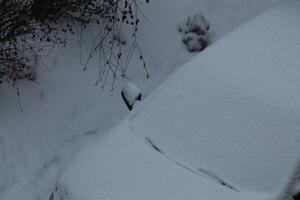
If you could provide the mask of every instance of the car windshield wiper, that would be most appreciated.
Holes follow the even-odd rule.
[[[192,169],[189,167],[176,160],[169,156],[164,153],[161,148],[156,145],[153,141],[153,140],[148,137],[146,137],[146,142],[156,151],[165,157],[169,160],[178,165],[195,174],[203,177],[204,174],[207,178],[208,177],[216,182],[221,185],[229,189],[239,192],[239,190],[237,189],[232,185],[227,182],[219,176],[212,172],[202,168],[198,168],[197,171]]]

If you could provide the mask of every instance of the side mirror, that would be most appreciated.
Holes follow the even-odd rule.
[[[124,86],[121,92],[121,94],[122,98],[125,103],[127,107],[130,111],[133,109],[136,104],[142,100],[142,94],[140,90],[136,85],[131,82],[127,82]]]

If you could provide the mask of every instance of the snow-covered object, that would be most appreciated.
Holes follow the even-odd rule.
[[[128,81],[123,88],[121,92],[122,97],[125,103],[129,110],[132,110],[135,105],[136,104],[142,100],[142,94],[139,88],[133,83],[129,81]]]
[[[241,190],[263,191],[273,193],[279,192],[287,181],[296,161],[299,157],[300,149],[300,59],[299,55],[300,49],[300,10],[298,5],[270,11],[254,19],[220,40],[179,70],[150,97],[145,101],[141,109],[137,114],[132,126],[136,132],[152,137],[158,146],[164,147],[172,155],[197,169],[208,169],[228,181]]]
[[[206,35],[199,35],[195,33],[188,33],[184,35],[182,40],[185,45],[186,45],[187,49],[191,52],[197,51],[201,51],[208,46],[208,36]]]
[[[206,179],[166,159],[163,154],[160,154],[145,140],[136,135],[130,128],[130,121],[128,118],[109,133],[107,137],[99,141],[95,142],[84,148],[77,154],[74,160],[67,169],[58,183],[57,191],[53,194],[54,200],[96,200],[100,199],[113,200],[170,200],[197,200],[201,199],[218,200],[222,199],[227,200],[246,200],[261,199],[252,194],[243,193],[239,193],[217,184],[214,181]]]
[[[299,58],[300,46],[299,42],[300,28],[300,6],[291,6],[270,11],[256,18],[216,43],[185,65],[142,102],[140,106],[104,137],[81,150],[60,179],[56,195],[68,200],[105,199],[123,200],[136,199],[152,200],[157,199],[170,199],[174,200],[191,199],[227,200],[244,199],[276,199],[288,181],[298,161],[300,149],[300,78]],[[283,41],[282,35],[286,36]]]
[[[187,19],[184,23],[180,24],[178,28],[179,32],[183,32],[183,37],[182,41],[186,46],[188,50],[188,51],[192,52],[197,51],[201,51],[208,46],[209,40],[208,31],[210,27],[210,23],[206,19],[201,11],[198,11],[197,13],[192,16],[187,18]]]
[[[186,33],[191,32],[201,35],[205,35],[209,29],[210,28],[210,24],[207,19],[206,19],[201,11],[198,11],[197,13],[190,17],[188,17],[184,30]]]

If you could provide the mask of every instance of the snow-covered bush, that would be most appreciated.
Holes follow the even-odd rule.
[[[187,49],[191,52],[197,51],[201,51],[208,46],[208,36],[206,35],[199,35],[195,33],[191,32],[189,32],[183,36],[182,42],[186,45]]]
[[[90,54],[87,59],[90,60],[96,52],[99,56],[101,61],[98,82],[102,81],[104,76],[104,81],[110,76],[114,79],[119,76],[125,77],[125,72],[127,68],[128,62],[127,58],[131,56],[134,50],[141,52],[136,40],[139,21],[138,12],[141,12],[139,6],[142,1],[132,0],[103,0],[101,1],[89,0],[0,0],[0,84],[4,82],[14,85],[15,81],[19,79],[35,79],[35,69],[40,66],[40,60],[43,56],[43,51],[48,48],[59,45],[64,47],[67,43],[71,35],[85,33],[89,27],[98,26],[95,30],[99,30],[98,35],[92,45]],[[132,37],[130,50],[127,53],[120,47],[126,43],[126,39],[119,34],[122,28],[127,25],[131,31]],[[144,0],[147,4],[150,0]],[[145,61],[142,59],[144,67]],[[120,61],[124,58],[125,62]]]
[[[182,33],[183,35],[182,41],[186,46],[188,50],[188,51],[192,52],[197,51],[201,51],[208,46],[209,42],[209,32],[210,24],[204,16],[202,12],[200,11],[195,14],[187,18],[187,20],[178,26],[178,31]]]

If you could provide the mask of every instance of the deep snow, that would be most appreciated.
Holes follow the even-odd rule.
[[[133,121],[133,129],[137,132],[151,137],[155,143],[176,158],[184,161],[200,172],[205,169],[222,177],[240,190],[274,192],[279,192],[284,186],[295,167],[300,151],[300,104],[299,57],[300,45],[298,35],[300,35],[300,6],[294,6],[270,11],[262,16],[256,18],[220,40],[182,67],[151,95],[145,100],[143,105]]]
[[[104,133],[122,119],[128,112],[120,97],[121,82],[113,92],[102,90],[93,85],[97,78],[96,64],[92,63],[87,72],[82,72],[82,63],[80,59],[80,51],[75,41],[65,50],[53,50],[45,61],[46,65],[39,70],[38,84],[24,81],[19,83],[21,96],[20,100],[24,113],[20,112],[18,101],[15,90],[4,85],[0,86],[0,122],[0,200],[32,200],[47,199],[62,171],[73,155],[82,145]],[[177,24],[200,9],[205,15],[211,24],[213,39],[215,41],[242,23],[265,10],[283,3],[297,2],[294,0],[201,0],[197,1],[191,0],[152,0],[144,10],[144,15],[148,18],[143,20],[141,26],[140,41],[151,75],[151,80],[145,80],[143,71],[138,60],[132,60],[129,76],[142,88],[144,94],[148,93],[177,68],[190,59],[194,55],[187,52],[181,42],[181,36],[176,31]]]
[[[67,169],[63,174],[57,185],[57,190],[54,194],[54,200],[89,200],[106,199],[139,200],[137,199],[149,200],[170,199],[175,200],[190,199],[188,200],[204,199],[217,200],[221,198],[225,200],[256,200],[270,199],[271,195],[253,193],[237,192],[217,184],[211,180],[187,170],[165,158],[164,155],[158,153],[142,138],[136,135],[130,128],[130,120],[126,119],[115,128],[111,130],[107,136],[84,147],[75,157]]]
[[[150,95],[129,115],[104,138],[100,138],[80,151],[70,164],[59,181],[55,200],[92,200],[100,198],[107,199],[209,199],[213,200],[218,199],[230,200],[237,199],[278,199],[290,181],[295,169],[299,166],[300,118],[300,82],[297,78],[300,74],[300,59],[297,53],[300,49],[298,38],[300,34],[300,5],[275,9],[257,17],[220,40],[179,69]],[[284,33],[288,38],[275,44],[281,37]],[[282,53],[281,48],[292,50],[288,53]],[[259,51],[254,41],[264,47]]]

